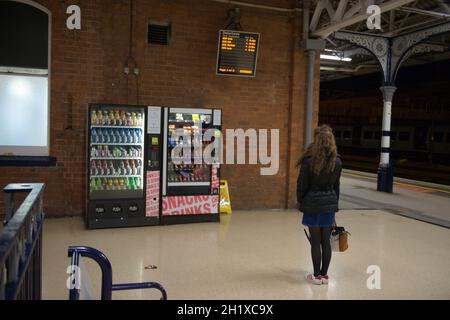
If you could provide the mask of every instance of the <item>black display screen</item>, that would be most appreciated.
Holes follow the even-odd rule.
[[[256,73],[258,47],[260,35],[256,33],[236,31],[226,30],[221,30],[219,36],[219,43],[217,65],[217,74],[222,75],[228,75],[247,76],[254,77]]]

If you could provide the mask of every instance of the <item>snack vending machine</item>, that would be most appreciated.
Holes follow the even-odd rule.
[[[207,150],[213,156],[219,149],[210,148],[218,145],[221,125],[221,110],[209,109],[174,108],[154,106],[132,106],[96,104],[89,107],[87,143],[88,147],[88,171],[87,222],[88,228],[99,228],[122,227],[212,221],[219,221],[220,162],[216,160],[205,160],[203,156]]]
[[[221,144],[220,133],[222,112],[218,109],[163,108],[163,126],[163,163],[161,185],[161,224],[184,223],[206,221],[219,221],[220,212],[219,205],[220,177],[220,152]],[[177,153],[182,146],[181,157]]]

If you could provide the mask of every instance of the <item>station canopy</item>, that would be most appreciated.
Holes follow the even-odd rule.
[[[326,50],[322,52],[321,67],[321,81],[327,81],[352,76],[378,72],[379,68],[375,58],[366,50],[347,41],[343,41],[335,38],[334,33],[340,31],[348,31],[358,35],[375,35],[390,38],[398,37],[434,27],[450,22],[450,0],[331,0],[317,0],[311,1],[310,30],[311,37],[326,39]],[[445,32],[428,38],[417,46],[417,50],[403,63],[402,67],[431,63],[450,59],[450,32]],[[381,12],[380,29],[369,29],[367,25],[367,7],[372,4],[378,6]]]

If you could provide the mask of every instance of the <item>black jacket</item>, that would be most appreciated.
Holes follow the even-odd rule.
[[[334,171],[327,173],[323,171],[318,175],[314,174],[311,169],[311,157],[306,157],[302,162],[300,172],[297,183],[297,199],[300,205],[300,211],[309,214],[314,214],[340,211],[338,206],[340,191],[340,177],[342,169],[342,163],[339,155],[336,159],[336,163]]]

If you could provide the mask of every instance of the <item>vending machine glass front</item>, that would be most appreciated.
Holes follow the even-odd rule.
[[[168,119],[167,164],[167,195],[189,195],[210,194],[211,182],[211,165],[205,162],[204,154],[205,149],[212,141],[205,136],[206,131],[213,128],[211,110],[206,110],[202,113],[201,109],[191,111],[184,109],[170,109]]]
[[[90,166],[89,175],[89,196],[91,200],[114,199],[131,199],[143,197],[144,172],[144,144],[145,112],[143,108],[134,107],[97,106],[90,108],[89,162]]]

